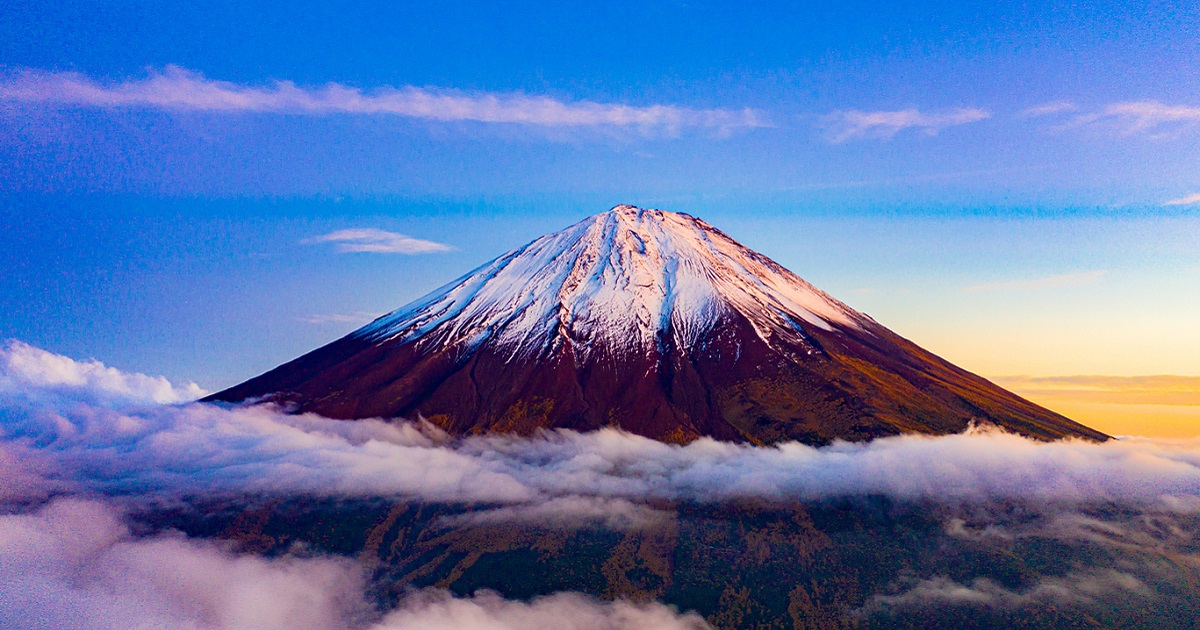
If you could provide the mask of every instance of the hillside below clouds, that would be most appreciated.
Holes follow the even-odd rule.
[[[765,256],[748,249],[709,224],[686,214],[619,206],[505,254],[432,293],[340,339],[205,400],[230,402],[263,401],[334,418],[423,418],[454,435],[494,432],[530,433],[543,428],[593,429],[614,427],[662,441],[686,442],[701,436],[759,444],[793,440],[820,445],[836,439],[862,440],[908,432],[943,434],[961,432],[973,422],[994,425],[1041,440],[1074,437],[1103,440],[1107,436],[1021,398],[930,353],[814,287]]]

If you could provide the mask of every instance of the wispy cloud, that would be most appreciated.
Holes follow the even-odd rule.
[[[1197,193],[1189,195],[1183,197],[1167,201],[1162,205],[1169,206],[1176,206],[1185,205],[1200,204],[1200,193]]]
[[[342,324],[343,323],[367,323],[382,315],[378,313],[358,312],[344,314],[340,313],[326,314],[315,314],[296,318],[299,322],[315,325]]]
[[[1112,124],[1126,134],[1147,133],[1159,134],[1174,131],[1200,123],[1200,107],[1184,105],[1173,105],[1151,100],[1121,102],[1110,104],[1099,111],[1080,115],[1074,118],[1069,126],[1080,126],[1096,124]]]
[[[334,243],[337,252],[344,253],[424,254],[450,251],[454,248],[444,244],[415,238],[399,233],[372,228],[355,228],[341,230],[303,240],[304,244]]]
[[[934,607],[939,608],[962,606],[995,609],[1044,608],[1084,603],[1094,603],[1101,598],[1134,594],[1148,598],[1152,596],[1150,589],[1133,575],[1110,569],[1101,571],[1075,572],[1059,577],[1047,577],[1026,589],[1012,590],[988,578],[977,578],[969,584],[962,584],[941,576],[923,580],[902,593],[895,595],[875,595],[856,614],[868,615],[892,608]]]
[[[965,288],[966,292],[983,292],[1001,290],[1034,290],[1088,285],[1099,281],[1107,275],[1107,270],[1093,270],[1082,272],[1058,275],[1042,278],[984,283],[972,285]]]
[[[52,72],[30,69],[11,74],[0,81],[0,99],[80,106],[112,108],[116,107],[225,112],[263,112],[324,114],[391,115],[438,121],[467,121],[485,123],[505,123],[554,127],[625,127],[676,132],[686,128],[707,128],[721,131],[768,126],[760,113],[750,109],[696,109],[663,104],[642,106],[584,101],[567,101],[521,93],[472,93],[412,86],[388,87],[366,90],[331,82],[320,87],[301,87],[290,81],[275,81],[266,85],[248,85],[210,79],[199,73],[175,66],[168,66],[161,70],[151,70],[146,78],[104,83],[75,72]]]
[[[1200,377],[1175,375],[1131,376],[1078,375],[1072,376],[1033,377],[1029,376],[1007,376],[993,378],[997,383],[1018,393],[1042,399],[1066,399],[1109,404],[1145,404],[1183,406],[1200,406]]]
[[[1071,101],[1059,100],[1040,104],[1026,109],[1021,112],[1022,115],[1028,117],[1036,117],[1054,115],[1078,110],[1077,105]]]
[[[977,108],[961,108],[933,113],[926,113],[914,108],[905,110],[883,111],[844,110],[834,112],[824,117],[822,124],[825,128],[832,143],[840,143],[855,139],[877,138],[888,139],[905,130],[912,129],[920,130],[928,135],[934,135],[946,128],[984,120],[991,116],[990,112]]]

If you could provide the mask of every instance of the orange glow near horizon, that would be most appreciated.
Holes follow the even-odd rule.
[[[1126,377],[1106,376],[1034,377],[1021,376],[995,377],[992,381],[1036,403],[1086,425],[1115,436],[1135,436],[1165,438],[1189,438],[1200,435],[1200,377],[1167,375]]]

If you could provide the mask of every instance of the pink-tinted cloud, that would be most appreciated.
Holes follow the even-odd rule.
[[[850,140],[871,138],[888,139],[903,131],[913,129],[918,130],[928,135],[935,135],[945,128],[976,122],[990,118],[991,114],[985,110],[977,108],[961,108],[933,113],[923,112],[914,108],[900,110],[865,111],[859,110],[846,110],[834,112],[826,116],[822,123],[826,130],[830,141],[834,143],[842,143]]]
[[[706,128],[720,131],[767,126],[761,114],[749,109],[695,109],[670,105],[639,106],[585,101],[568,101],[520,93],[472,93],[410,86],[377,88],[369,91],[332,82],[320,87],[303,87],[289,81],[276,81],[267,85],[246,85],[210,79],[196,72],[172,65],[160,70],[152,70],[146,78],[104,83],[75,72],[20,71],[0,81],[0,99],[78,106],[144,108],[199,111],[379,115],[391,115],[430,120],[517,124],[553,127],[626,127],[675,133],[688,128]]]
[[[1112,103],[1095,112],[1082,114],[1073,119],[1067,126],[1110,125],[1127,134],[1146,133],[1156,135],[1177,131],[1185,127],[1193,127],[1200,122],[1200,107],[1185,105],[1174,105],[1151,100]]]
[[[1026,109],[1021,112],[1021,116],[1032,117],[1050,116],[1078,110],[1078,106],[1074,103],[1070,101],[1060,100],[1040,104]]]
[[[365,324],[379,317],[383,313],[357,312],[351,313],[339,313],[315,314],[298,317],[297,320],[304,323],[315,325],[344,324]]]
[[[303,243],[333,243],[338,253],[369,253],[414,254],[446,252],[453,250],[449,245],[415,238],[399,233],[372,228],[354,228],[340,230],[304,240]]]
[[[1194,193],[1196,194],[1187,195],[1183,197],[1174,199],[1164,202],[1164,206],[1172,206],[1193,205],[1200,204],[1200,193]]]

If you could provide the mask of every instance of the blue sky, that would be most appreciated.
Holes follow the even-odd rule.
[[[1186,3],[1029,3],[792,3],[616,2],[595,4],[368,3],[355,7],[277,3],[15,2],[0,13],[0,335],[131,369],[193,379],[210,388],[231,384],[335,337],[542,233],[623,202],[698,214],[898,331],[972,370],[991,375],[1200,375],[1200,254],[1200,7]],[[384,230],[446,245],[449,251],[365,254],[314,239],[341,230]]]

